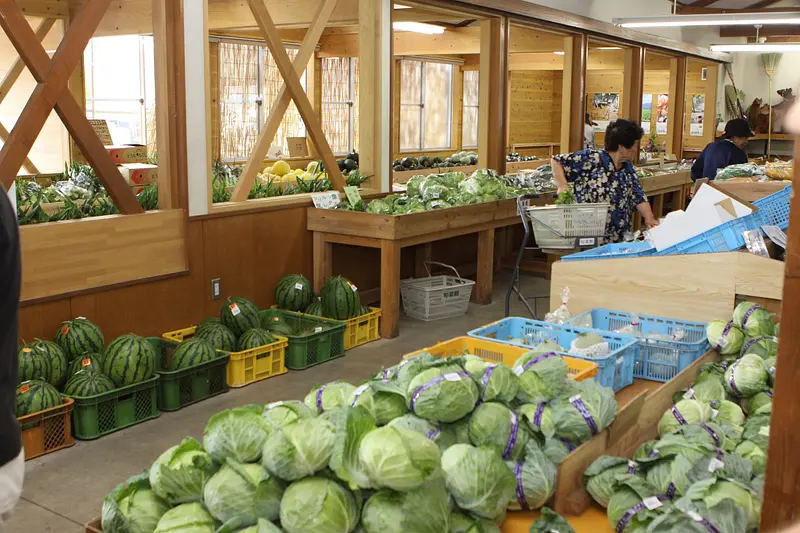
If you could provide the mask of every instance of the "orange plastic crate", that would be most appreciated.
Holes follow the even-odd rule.
[[[470,354],[480,357],[488,362],[505,364],[511,368],[519,357],[530,351],[528,349],[466,336],[456,338],[407,354],[402,358],[406,359],[425,352],[437,357],[450,357]],[[568,364],[569,377],[574,380],[579,381],[593,378],[598,373],[598,364],[591,362],[566,356],[562,357]]]
[[[71,419],[74,403],[70,398],[62,397],[62,404],[58,406],[18,418],[19,423],[22,430],[22,441],[26,460],[41,456],[74,445],[76,441],[72,434]]]

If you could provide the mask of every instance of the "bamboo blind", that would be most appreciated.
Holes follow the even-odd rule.
[[[338,57],[322,58],[322,123],[323,129],[334,153],[343,154],[351,150],[357,150],[358,142],[358,58]]]

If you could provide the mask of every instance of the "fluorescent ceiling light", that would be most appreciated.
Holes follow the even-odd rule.
[[[393,29],[397,31],[405,31],[426,34],[443,34],[445,31],[445,27],[431,24],[408,21],[398,21],[393,23]]]
[[[621,47],[609,46],[607,47],[598,47],[597,50],[602,50],[606,51],[613,50],[622,50],[622,48]]]
[[[413,7],[411,6],[404,5],[400,4],[394,4],[393,7],[396,10],[406,9],[410,9]]]
[[[775,13],[733,13],[690,15],[677,15],[652,17],[618,18],[612,20],[615,25],[628,28],[645,28],[691,26],[771,25],[795,25],[800,24],[800,12],[777,12]]]
[[[553,52],[554,54],[563,56],[564,54],[565,56],[565,52],[563,51],[557,51]]]
[[[800,51],[800,43],[750,43],[746,44],[729,44],[711,45],[711,50],[719,52],[777,52]]]

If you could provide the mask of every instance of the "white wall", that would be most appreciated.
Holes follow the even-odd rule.
[[[745,92],[746,99],[745,106],[749,106],[755,98],[762,98],[765,103],[770,102],[775,105],[781,101],[780,96],[775,92],[780,89],[792,88],[797,95],[800,91],[800,52],[786,52],[783,56],[773,79],[772,94],[769,93],[769,80],[764,69],[761,54],[755,53],[735,53],[733,65],[734,77],[738,88]]]

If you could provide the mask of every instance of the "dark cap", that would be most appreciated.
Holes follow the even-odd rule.
[[[754,137],[755,133],[751,129],[747,120],[739,118],[741,119],[735,119],[728,121],[725,127],[724,137],[728,138],[737,137]]]

